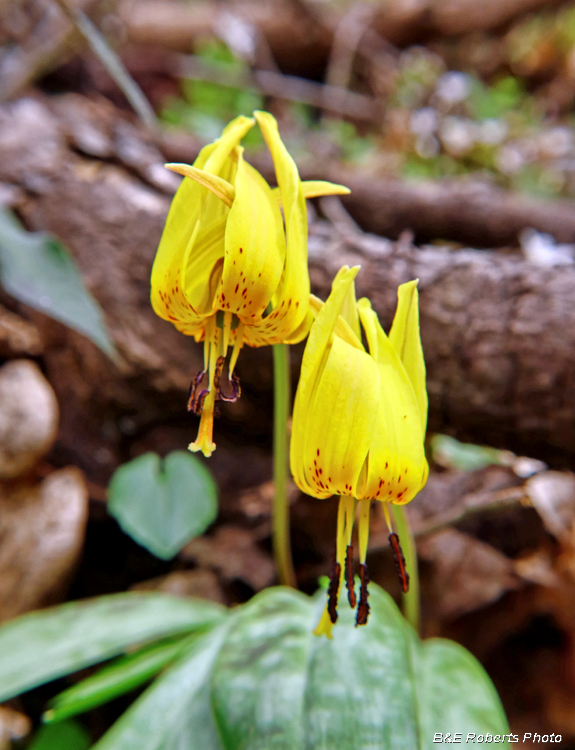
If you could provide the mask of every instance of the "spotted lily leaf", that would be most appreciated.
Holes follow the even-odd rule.
[[[93,748],[99,750],[216,750],[363,750],[432,750],[435,732],[469,733],[499,735],[499,747],[509,747],[501,737],[508,732],[506,720],[493,685],[477,661],[459,645],[438,638],[420,642],[387,594],[374,585],[370,597],[372,613],[367,626],[355,629],[351,611],[344,608],[332,640],[314,638],[312,634],[325,594],[312,598],[284,588],[267,589],[245,605],[234,609],[229,619],[193,645],[189,653],[150,687]]]

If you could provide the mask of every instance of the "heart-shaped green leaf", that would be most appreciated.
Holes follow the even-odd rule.
[[[157,454],[147,453],[122,466],[115,472],[110,484],[108,509],[127,533],[157,556],[166,560],[174,557],[186,542],[202,533],[214,520],[217,514],[217,493],[214,481],[210,473],[198,458],[187,452],[175,451],[162,460]]]
[[[214,626],[225,618],[226,610],[219,605],[207,601],[177,598],[169,595],[150,592],[119,594],[64,605],[24,615],[0,627],[0,702],[43,683],[122,653],[128,646],[171,634],[190,632]]]
[[[341,602],[341,615],[331,641],[311,635],[325,601],[325,591],[313,599],[284,588],[267,589],[245,605],[234,610],[228,621],[215,629],[184,658],[146,691],[93,750],[328,750],[432,750],[435,733],[462,733],[464,743],[467,733],[503,735],[509,731],[496,691],[478,662],[460,646],[441,639],[421,642],[403,619],[390,597],[375,585],[371,587],[371,614],[368,626],[355,629],[352,612]],[[507,741],[497,745],[508,748]]]

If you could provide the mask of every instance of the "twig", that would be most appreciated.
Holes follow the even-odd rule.
[[[129,74],[122,62],[105,37],[83,11],[72,7],[67,0],[54,0],[60,7],[86,40],[94,53],[100,60],[126,97],[146,127],[154,131],[158,129],[158,123],[154,112],[146,97],[138,85]]]
[[[344,15],[335,30],[326,76],[326,83],[341,91],[342,102],[349,93],[348,89],[351,81],[355,57],[362,39],[375,13],[375,8],[374,4],[366,5],[353,5],[350,11]]]
[[[460,509],[453,513],[440,516],[420,525],[414,525],[413,531],[415,537],[419,537],[433,533],[448,526],[452,526],[472,517],[493,511],[498,511],[521,504],[522,505],[530,504],[528,496],[523,486],[505,489],[494,493],[490,502],[467,507]]]
[[[376,102],[370,97],[293,76],[288,76],[266,70],[258,70],[253,72],[239,71],[229,64],[209,63],[194,55],[178,55],[177,75],[240,89],[255,89],[267,95],[286,100],[306,104],[357,120],[375,121],[378,117],[378,108]]]

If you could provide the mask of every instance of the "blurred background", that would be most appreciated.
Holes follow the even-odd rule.
[[[155,316],[149,304],[149,274],[169,204],[180,178],[162,168],[165,161],[191,162],[232,117],[262,108],[272,112],[304,179],[328,179],[352,187],[352,195],[309,202],[309,255],[313,292],[326,299],[334,273],[344,263],[361,263],[357,294],[369,296],[387,329],[394,314],[397,284],[420,277],[421,323],[430,398],[430,483],[408,509],[418,541],[422,582],[423,635],[451,637],[469,648],[485,666],[499,692],[514,732],[561,733],[561,748],[575,748],[575,310],[575,3],[558,0],[368,0],[197,0],[0,0],[0,416],[0,622],[48,604],[131,589],[161,590],[235,605],[277,581],[271,550],[272,357],[269,349],[242,351],[238,365],[243,397],[235,404],[224,404],[215,426],[216,453],[206,462],[219,488],[218,520],[171,559],[161,560],[126,534],[107,511],[108,485],[117,468],[146,452],[182,451],[196,435],[197,418],[186,413],[187,389],[202,362],[202,348]],[[310,594],[332,566],[337,500],[315,501],[291,488],[292,541],[299,588]],[[0,748],[26,736],[62,680],[0,707]],[[368,559],[372,579],[399,597],[384,521],[375,507]],[[127,705],[122,698],[81,718],[92,739],[99,737]],[[245,139],[247,158],[273,183],[273,168],[256,128]],[[302,349],[291,349],[294,388]]]

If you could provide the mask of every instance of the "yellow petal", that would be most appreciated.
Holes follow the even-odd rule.
[[[307,264],[307,211],[302,186],[295,163],[282,142],[279,134],[276,120],[269,113],[255,112],[254,114],[271,153],[284,209],[286,240],[286,262],[284,272],[274,302],[274,309],[267,319],[270,341],[283,341],[296,329],[300,326],[307,314],[310,288]]]
[[[423,440],[424,436],[421,424],[419,408],[412,385],[396,351],[382,329],[368,299],[361,299],[358,304],[361,321],[366,333],[370,351],[376,362],[379,372],[380,393],[378,411],[371,437],[367,482],[364,492],[364,496],[395,503],[405,503],[410,501],[422,487],[427,476],[427,463],[425,458]]]
[[[311,399],[307,416],[303,457],[306,485],[313,488],[316,496],[334,494],[360,496],[362,471],[370,448],[380,395],[378,368],[370,355],[351,346],[335,335],[327,360]]]
[[[427,423],[428,401],[426,386],[426,371],[420,336],[417,279],[401,285],[398,289],[398,305],[390,333],[389,338],[398,354],[411,381],[419,407],[422,427],[425,433]]]
[[[235,187],[228,182],[217,176],[188,164],[173,163],[165,164],[166,168],[183,176],[191,178],[208,189],[229,207],[231,207],[235,196]]]
[[[236,176],[235,188],[236,196],[227,218],[225,234],[225,251],[224,268],[218,296],[218,304],[221,309],[235,313],[247,324],[261,317],[277,289],[283,272],[286,250],[281,213],[268,185],[264,179],[255,169],[245,162],[240,154]]]
[[[356,300],[355,289],[355,285],[353,282],[349,288],[343,303],[340,314],[343,319],[349,326],[357,338],[361,343],[361,334],[359,317]]]
[[[346,195],[351,193],[350,189],[344,186],[326,181],[301,181],[303,194],[306,199],[331,195]],[[274,196],[282,206],[281,192],[279,188],[273,188]]]
[[[327,301],[319,312],[310,332],[303,357],[299,381],[295,399],[292,424],[292,434],[290,448],[290,457],[291,469],[297,484],[304,491],[309,492],[304,461],[304,453],[307,425],[307,418],[314,392],[319,382],[329,351],[333,331],[344,299],[350,285],[357,274],[359,267],[350,268],[345,265],[337,274],[332,284],[332,291]],[[323,492],[321,496],[329,496],[330,492]],[[315,489],[312,489],[310,494],[315,494]]]
[[[195,180],[185,177],[178,189],[170,207],[152,270],[151,283],[151,300],[155,311],[161,316],[176,324],[173,312],[166,313],[164,301],[179,282],[185,254],[197,223],[201,219],[207,225],[228,211],[228,207]],[[224,130],[220,139],[202,149],[193,167],[215,174],[229,182],[235,173],[234,160],[229,157],[244,135],[255,124],[252,118],[239,117],[230,123]]]
[[[248,118],[243,116],[239,116],[230,122],[224,129],[221,136],[216,142],[216,146],[210,153],[204,164],[196,162],[194,166],[214,174],[219,174],[223,167],[225,161],[229,155],[255,123],[253,118]]]

